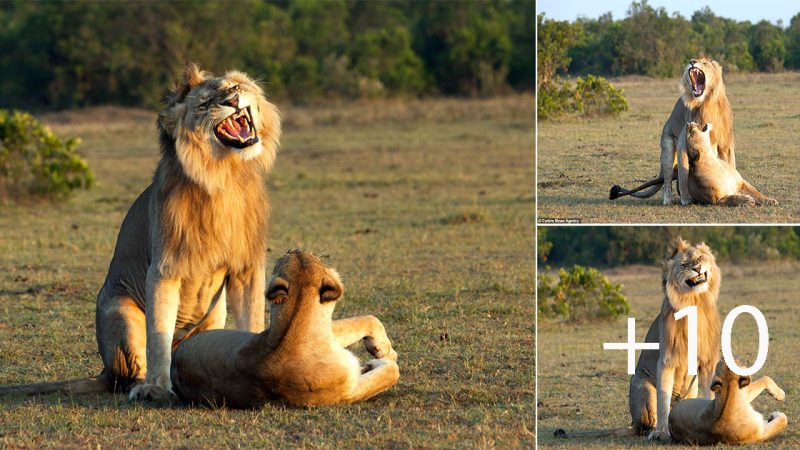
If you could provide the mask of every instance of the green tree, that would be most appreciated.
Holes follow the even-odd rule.
[[[786,56],[785,65],[787,68],[798,69],[800,68],[800,12],[792,17],[790,24],[786,32]]]
[[[412,50],[410,33],[405,28],[397,27],[389,29],[373,29],[365,31],[356,37],[351,53],[353,60],[353,69],[359,74],[370,79],[379,80],[387,90],[401,94],[412,95],[420,94],[425,90],[427,82],[423,62]]]
[[[537,16],[538,35],[537,40],[538,45],[537,52],[537,90],[552,83],[557,72],[566,73],[571,61],[568,55],[568,49],[580,41],[582,37],[582,28],[578,25],[564,21],[544,20],[544,12]]]
[[[765,20],[764,19],[750,29],[750,51],[759,70],[772,72],[782,70],[784,66],[784,60],[786,55],[786,51],[783,32],[780,28]]]

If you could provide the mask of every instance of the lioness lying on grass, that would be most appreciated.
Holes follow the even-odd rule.
[[[371,315],[332,321],[335,302],[343,295],[343,288],[336,270],[327,267],[314,254],[298,251],[291,251],[276,262],[266,299],[270,302],[270,327],[260,334],[235,330],[212,330],[190,337],[178,346],[172,358],[171,377],[174,391],[182,400],[193,403],[240,408],[255,408],[272,399],[279,399],[296,406],[344,403],[350,403],[366,399],[384,391],[397,383],[399,376],[397,357],[380,321]],[[357,358],[344,348],[362,339],[368,352],[375,357],[362,368]]]
[[[772,412],[765,418],[752,407],[751,402],[765,389],[771,396],[780,401],[784,400],[785,392],[768,376],[752,381],[751,376],[740,376],[734,372],[721,360],[711,388],[717,396],[712,400],[704,399],[688,399],[680,401],[672,409],[669,416],[669,426],[671,438],[677,442],[694,445],[711,445],[719,443],[730,444],[745,444],[762,442],[783,431],[787,426],[787,416],[781,412]]]

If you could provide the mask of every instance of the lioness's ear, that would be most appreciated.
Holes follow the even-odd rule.
[[[745,387],[749,385],[751,382],[751,376],[740,376],[738,381],[739,387],[740,389]]]
[[[329,278],[325,278],[323,281],[319,291],[320,298],[320,302],[326,302],[338,300],[343,294],[343,290],[341,284]]]
[[[702,132],[706,133],[710,132],[713,128],[713,125],[710,123],[705,123],[702,129]]]

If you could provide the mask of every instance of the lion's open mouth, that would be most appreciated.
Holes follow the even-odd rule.
[[[696,97],[700,96],[704,93],[705,85],[705,76],[703,71],[696,67],[691,67],[689,70],[689,74],[690,82],[692,87],[693,95]]]
[[[692,278],[686,280],[687,285],[691,287],[695,287],[699,285],[707,282],[707,272],[704,272]]]
[[[239,149],[244,149],[259,142],[256,129],[253,123],[249,105],[238,110],[217,124],[215,128],[215,135],[224,145]]]

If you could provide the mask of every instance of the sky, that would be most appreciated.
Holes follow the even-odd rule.
[[[717,16],[755,23],[765,19],[776,25],[779,19],[783,19],[783,27],[787,27],[792,17],[800,12],[800,0],[758,0],[754,1],[720,0],[649,0],[648,4],[656,9],[664,6],[671,16],[675,12],[680,13],[685,19],[690,19],[694,12],[708,5]],[[625,18],[632,0],[611,0],[607,1],[589,0],[537,0],[537,13],[545,12],[545,18],[574,21],[578,16],[590,18],[596,18],[605,13],[610,11],[615,20]]]

